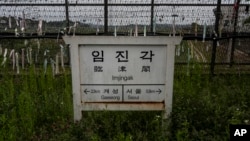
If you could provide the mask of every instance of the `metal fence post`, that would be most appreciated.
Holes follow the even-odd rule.
[[[104,0],[104,34],[108,34],[108,0]]]
[[[234,18],[234,28],[233,33],[232,46],[230,60],[230,67],[232,67],[234,60],[234,54],[236,42],[237,29],[238,15],[239,9],[239,5],[241,1],[242,0],[237,0],[237,1],[234,6],[234,16],[233,14]]]
[[[215,33],[213,40],[212,56],[211,58],[210,71],[211,75],[214,75],[214,69],[215,65],[216,53],[217,44],[218,36],[218,30],[219,24],[221,13],[221,0],[218,0],[217,3],[217,7],[215,12],[216,16],[215,14],[216,18],[215,25],[214,33],[215,31],[214,35]]]
[[[151,17],[150,28],[150,32],[154,33],[153,32],[154,18],[154,0],[151,0]]]
[[[68,34],[69,30],[69,21],[70,23],[69,18],[68,3],[68,0],[65,0],[65,5],[66,19],[66,34]]]

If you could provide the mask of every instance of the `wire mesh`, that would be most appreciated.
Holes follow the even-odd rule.
[[[218,28],[218,33],[215,33],[215,25],[217,9],[216,9],[218,0],[0,0],[0,32],[1,38],[6,37],[27,37],[35,35],[44,36],[52,35],[56,38],[63,34],[92,35],[100,35],[104,34],[111,35],[122,35],[131,36],[138,32],[138,36],[151,35],[183,36],[186,41],[176,48],[176,62],[186,64],[193,60],[200,63],[211,63],[211,57],[213,45],[213,39],[216,35],[219,40],[216,49],[216,56],[215,63],[219,64],[228,63],[250,63],[249,60],[250,53],[248,44],[250,31],[250,16],[249,9],[250,1],[245,0],[241,0],[240,5],[236,4],[237,0],[221,0],[221,10]],[[240,38],[237,36],[245,36]],[[230,48],[232,46],[235,48]]]
[[[77,28],[76,33],[80,33],[78,34],[85,33],[100,33],[104,32],[104,18],[103,14],[104,12],[104,8],[103,6],[87,7],[71,7],[70,5],[69,10],[69,20],[73,22],[69,25],[72,26],[73,26],[77,24]]]
[[[183,32],[187,33],[191,32],[192,26],[191,28],[192,23],[196,23],[199,25],[214,25],[215,19],[214,9],[216,8],[217,0],[154,0],[154,9],[152,9],[152,0],[108,0],[108,21],[109,31],[112,32],[113,26],[125,26],[139,24],[137,25],[149,26],[155,24],[155,32],[170,32],[174,23],[177,32]],[[0,13],[1,21],[0,27],[2,31],[8,29],[8,18],[12,18],[12,23],[16,19],[26,19],[27,28],[34,29],[38,24],[38,20],[43,20],[48,32],[54,31],[53,28],[65,28],[66,22],[65,0],[2,0],[0,3],[1,4],[0,9],[2,12]],[[98,28],[104,25],[104,0],[68,0],[69,6],[69,19],[71,23],[77,22],[80,30],[76,30],[80,33],[91,32],[95,33]],[[228,32],[232,30],[232,22],[235,11],[234,10],[234,0],[222,0],[222,11],[221,28],[224,32]],[[245,19],[250,16],[249,13],[249,1],[242,1],[243,6],[240,7],[239,12],[238,25],[237,30],[240,32],[249,30],[249,25],[244,24]],[[81,30],[86,25],[97,28],[89,31]],[[53,22],[61,22],[57,27],[53,26]],[[140,28],[138,32],[143,32],[144,28]],[[197,31],[198,33],[202,33],[202,29]],[[127,31],[128,27],[123,30]],[[183,30],[188,28],[190,30]],[[196,6],[200,4],[202,6]],[[13,23],[13,27],[15,27]]]

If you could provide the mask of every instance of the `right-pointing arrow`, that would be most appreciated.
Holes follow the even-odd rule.
[[[162,89],[157,89],[159,90],[155,92],[158,92],[159,95],[162,91],[160,90]]]

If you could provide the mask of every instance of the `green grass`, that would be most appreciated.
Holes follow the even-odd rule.
[[[5,68],[1,66],[0,71],[0,141],[21,141],[25,140],[44,141],[103,141],[171,141],[229,141],[229,124],[250,124],[250,79],[249,74],[233,74],[217,75],[212,78],[208,75],[203,73],[203,66],[195,64],[192,59],[192,67],[184,68],[189,70],[189,75],[176,71],[174,82],[174,88],[173,111],[170,119],[165,123],[162,119],[162,112],[158,111],[145,112],[119,111],[115,112],[105,111],[98,111],[83,112],[83,120],[73,123],[72,90],[70,72],[66,68],[66,72],[60,75],[53,76],[50,65],[48,65],[48,69],[45,76],[42,67],[32,65],[23,70],[17,76],[11,69],[11,64],[7,64]]]
[[[49,140],[53,141],[60,140],[91,140],[95,141],[100,140],[122,140],[126,141],[135,140],[161,140],[186,141],[194,140],[221,141],[229,139],[229,124],[249,124],[250,110],[250,98],[249,97],[250,83],[248,75],[222,75],[211,78],[207,75],[199,74],[199,66],[195,66],[197,72],[191,71],[191,75],[179,74],[175,74],[173,112],[171,118],[171,122],[168,127],[162,126],[161,112],[111,112],[107,111],[97,112],[83,112],[84,119],[76,123],[73,123],[71,84],[71,79],[69,75],[62,75],[54,77],[50,70],[46,76],[42,72],[35,72],[33,67],[30,67],[28,74],[23,72],[21,75],[13,75],[7,72],[1,77],[0,94],[0,114],[0,140]],[[167,132],[163,132],[166,127]]]
[[[27,72],[23,71],[21,75],[15,75],[11,72],[5,71],[5,74],[1,69],[2,75],[0,79],[1,83],[0,88],[0,124],[2,128],[0,130],[0,140],[29,140],[36,134],[37,130],[41,130],[38,128],[47,125],[45,124],[50,124],[59,120],[63,120],[68,119],[72,117],[72,109],[71,84],[70,77],[62,75],[55,78],[49,72],[46,76],[41,72],[35,72],[34,66],[31,66]]]

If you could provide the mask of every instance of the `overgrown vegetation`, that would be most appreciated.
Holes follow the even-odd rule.
[[[111,141],[147,141],[197,141],[201,140],[210,141],[229,141],[229,124],[250,124],[250,78],[248,74],[219,75],[212,78],[203,73],[203,67],[192,62],[192,66],[188,68],[190,73],[176,73],[174,81],[174,93],[173,110],[170,121],[162,123],[162,112],[133,112],[129,111],[123,112],[98,111],[84,112],[82,121],[73,123],[72,93],[70,72],[55,76],[54,77],[49,64],[47,72],[45,75],[42,67],[38,68],[32,65],[27,69],[22,70],[19,75],[14,74],[7,65],[4,69],[1,65],[0,70],[0,141],[30,140],[55,141]]]
[[[13,72],[9,72],[6,70],[1,69],[1,75],[0,82],[1,80],[0,91],[0,123],[1,127],[0,131],[0,140],[29,140],[35,137],[38,131],[44,132],[43,128],[49,126],[57,121],[64,121],[71,118],[72,113],[71,82],[69,77],[64,75],[54,78],[51,72],[53,71],[48,71],[47,75],[44,75],[43,71],[40,72],[36,70],[31,66],[28,73],[23,71],[21,75],[14,75]]]
[[[0,140],[123,140],[127,141],[132,140],[176,140],[180,141],[187,140],[228,140],[229,136],[229,124],[249,124],[250,110],[250,100],[249,96],[250,84],[249,77],[245,76],[232,75],[228,76],[217,76],[211,79],[208,76],[195,73],[189,76],[185,75],[176,74],[174,86],[174,101],[172,118],[172,122],[167,128],[169,133],[165,136],[162,131],[163,130],[162,123],[161,112],[110,112],[106,111],[100,112],[83,112],[84,120],[73,124],[72,113],[72,105],[71,84],[69,75],[58,76],[54,78],[51,74],[43,75],[43,73],[35,72],[33,68],[31,67],[28,75],[13,75],[7,72],[1,77],[0,94],[1,98],[0,119],[1,128],[0,131]]]

